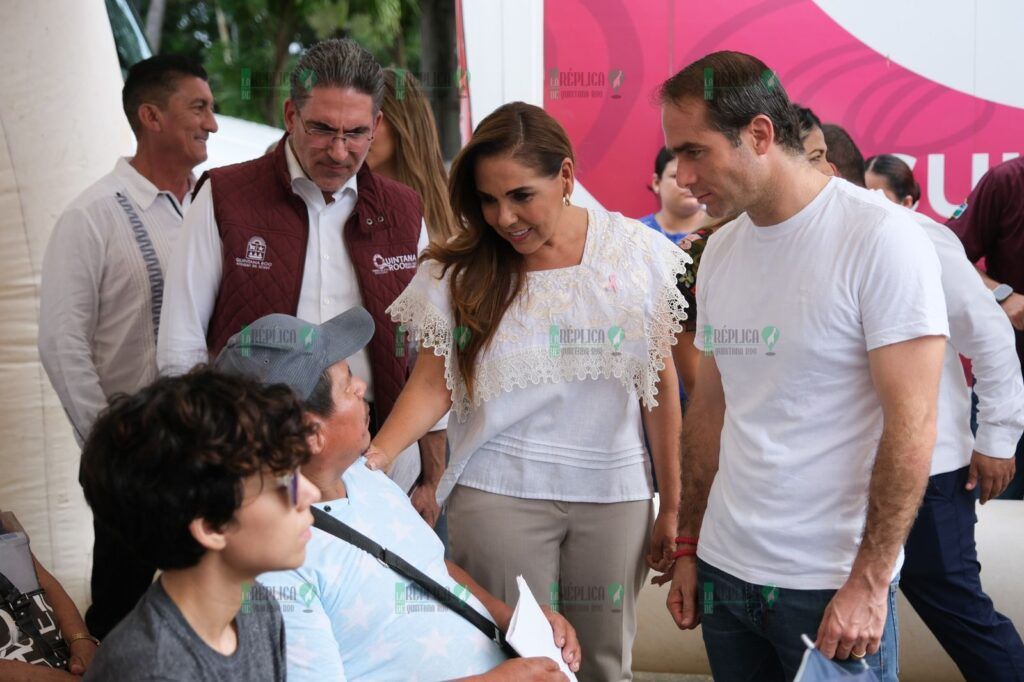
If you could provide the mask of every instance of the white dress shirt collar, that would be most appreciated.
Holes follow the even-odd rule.
[[[286,148],[285,152],[286,160],[293,190],[308,201],[313,197],[322,197],[322,191],[308,176],[302,167],[294,153],[289,138],[284,139]],[[334,201],[338,201],[347,191],[351,191],[354,196],[358,196],[357,174],[353,174],[349,180],[332,195]]]
[[[150,180],[143,175],[130,163],[133,157],[120,157],[115,166],[114,174],[124,185],[133,202],[143,211],[147,211],[160,194],[168,194],[178,205],[187,206],[193,189],[196,183],[196,176],[190,172],[189,179],[189,188],[184,201],[180,203],[172,192],[158,189]]]

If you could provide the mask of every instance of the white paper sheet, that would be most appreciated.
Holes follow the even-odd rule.
[[[545,656],[557,662],[561,670],[571,682],[577,682],[577,678],[562,659],[561,651],[554,642],[553,629],[521,574],[517,579],[519,598],[510,622],[506,638],[509,644],[523,657]]]

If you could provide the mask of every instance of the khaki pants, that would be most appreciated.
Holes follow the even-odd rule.
[[[450,558],[492,594],[513,606],[518,598],[516,577],[522,574],[540,604],[557,608],[576,629],[583,652],[579,680],[632,680],[631,653],[636,630],[636,600],[647,573],[644,555],[648,552],[654,507],[650,500],[608,504],[563,502],[525,499],[491,493],[456,485],[448,504]]]

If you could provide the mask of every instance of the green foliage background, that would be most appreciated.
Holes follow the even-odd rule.
[[[200,59],[209,74],[219,113],[282,127],[282,107],[288,91],[288,77],[302,50],[316,41],[336,37],[351,37],[370,50],[381,63],[418,72],[420,67],[419,7],[414,0],[167,0],[159,52],[186,54]],[[131,0],[144,24],[150,0]],[[248,69],[252,77],[252,88],[242,88],[243,69]]]

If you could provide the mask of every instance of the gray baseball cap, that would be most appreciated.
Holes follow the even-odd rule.
[[[228,374],[246,376],[266,384],[283,383],[291,387],[302,400],[308,399],[324,370],[354,354],[365,346],[373,336],[375,327],[371,316],[364,308],[356,306],[319,325],[313,324],[289,315],[275,313],[260,318],[231,337],[214,361],[215,368]]]

